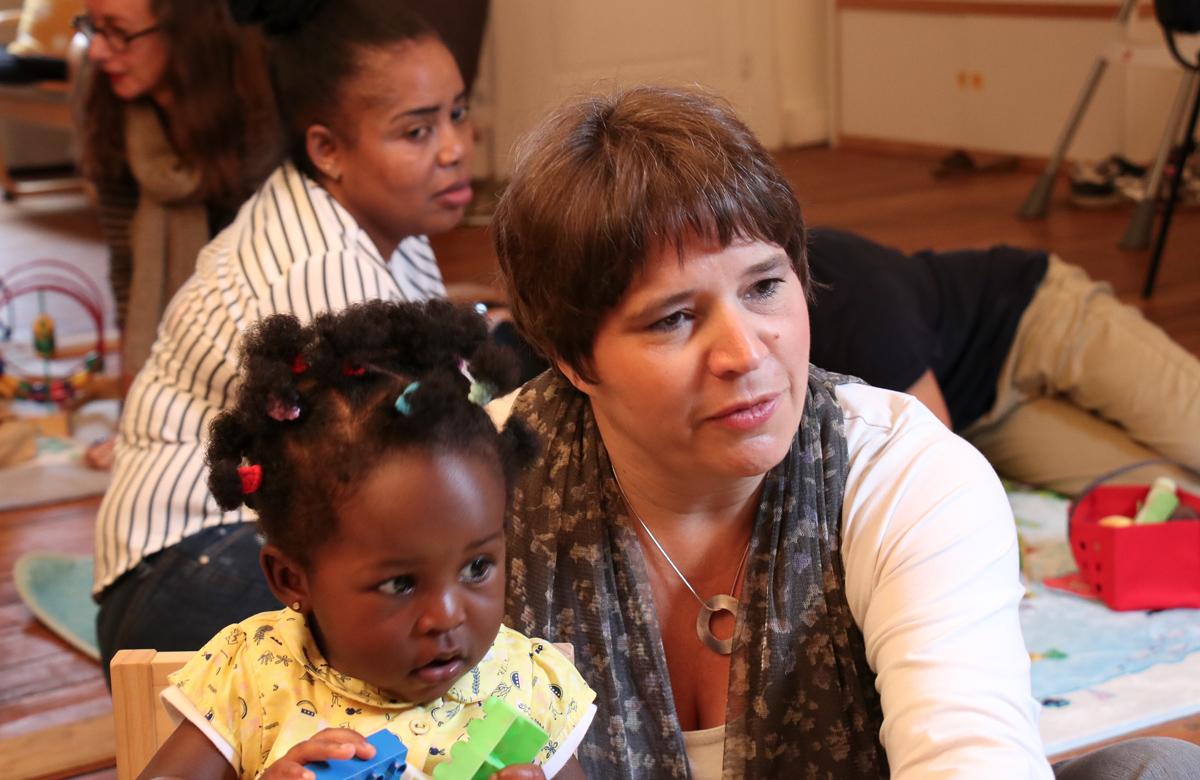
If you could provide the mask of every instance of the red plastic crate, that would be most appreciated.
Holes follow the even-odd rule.
[[[1164,523],[1114,528],[1099,525],[1099,520],[1110,515],[1134,516],[1138,503],[1149,493],[1149,486],[1099,486],[1071,508],[1069,536],[1073,554],[1082,578],[1105,604],[1115,610],[1134,610],[1180,608],[1200,608],[1200,520],[1177,520]],[[1200,497],[1178,490],[1180,501],[1200,511]]]

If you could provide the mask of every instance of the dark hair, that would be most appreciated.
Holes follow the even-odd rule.
[[[262,182],[280,159],[279,129],[266,63],[265,42],[258,31],[237,26],[224,2],[217,0],[151,0],[150,7],[168,47],[165,84],[177,99],[170,105],[169,142],[183,162],[200,173],[203,199],[228,207],[239,206]],[[93,72],[84,102],[81,168],[88,177],[101,184],[120,184],[129,177],[125,137],[124,101],[113,93],[109,79]]]
[[[594,337],[603,315],[616,305],[650,252],[673,246],[682,255],[686,242],[693,238],[727,247],[736,238],[762,240],[784,248],[807,294],[809,288],[804,221],[792,188],[770,154],[723,99],[698,89],[643,86],[619,92],[586,96],[551,113],[518,147],[514,171],[492,221],[495,245],[508,290],[508,302],[520,332],[545,358],[563,361],[588,381]]]
[[[272,39],[271,70],[281,122],[287,137],[289,155],[298,168],[314,178],[317,174],[307,154],[306,137],[308,128],[315,124],[338,128],[342,117],[340,109],[346,84],[360,72],[364,51],[404,42],[438,37],[434,29],[396,0],[235,0],[239,17],[249,21],[260,21]]]
[[[210,491],[220,508],[230,512],[244,504],[257,512],[259,524],[268,539],[305,566],[312,548],[336,533],[336,509],[356,492],[387,453],[417,448],[493,459],[507,486],[534,454],[534,437],[527,427],[513,420],[499,433],[487,412],[476,403],[481,389],[497,396],[516,387],[517,365],[512,352],[489,343],[486,322],[471,309],[457,308],[442,299],[422,303],[365,302],[336,313],[323,313],[307,326],[290,314],[273,315],[258,322],[245,334],[241,349],[242,379],[234,405],[217,416],[210,426],[206,457]],[[261,485],[245,493],[241,468],[260,469]],[[474,385],[459,368],[463,359],[475,380]],[[396,401],[403,394],[409,413],[398,411]]]

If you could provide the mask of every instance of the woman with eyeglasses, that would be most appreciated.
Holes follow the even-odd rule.
[[[226,3],[219,0],[85,0],[86,13],[74,19],[74,27],[89,38],[90,76],[82,93],[80,117],[82,169],[96,188],[101,226],[111,254],[110,277],[117,304],[117,323],[122,333],[121,366],[124,389],[148,357],[161,316],[174,293],[193,272],[200,249],[233,218],[238,206],[260,185],[277,162],[281,152],[277,119],[265,64],[264,41],[257,31],[235,24]],[[99,465],[112,456],[97,452]]]

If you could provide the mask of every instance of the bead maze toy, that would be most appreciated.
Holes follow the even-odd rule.
[[[371,759],[362,759],[355,757],[350,759],[315,762],[306,764],[306,768],[313,772],[318,780],[398,780],[406,767],[407,749],[398,737],[385,729],[381,729],[366,740],[376,748],[376,755]]]
[[[0,308],[7,307],[9,323],[0,323],[0,343],[11,341],[13,333],[13,300],[32,293],[38,296],[39,312],[31,326],[34,352],[42,360],[42,371],[37,375],[18,372],[13,361],[0,357],[0,400],[18,399],[49,403],[66,404],[89,388],[104,368],[104,333],[103,296],[95,282],[80,270],[66,262],[50,259],[43,259],[16,265],[0,282]],[[51,361],[72,357],[57,347],[54,322],[47,310],[46,293],[60,294],[73,300],[85,310],[95,327],[95,346],[83,353],[79,366],[65,375],[51,376]]]
[[[467,739],[456,742],[450,750],[450,760],[435,767],[433,771],[434,780],[486,780],[491,775],[509,765],[531,763],[545,745],[549,737],[537,724],[520,713],[513,705],[493,696],[483,703],[485,718],[472,721],[467,727]]]

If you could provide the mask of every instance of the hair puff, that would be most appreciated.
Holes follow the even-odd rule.
[[[498,395],[516,386],[518,366],[515,354],[490,343],[486,322],[472,310],[435,300],[421,303],[361,302],[336,313],[322,313],[306,326],[291,314],[266,317],[247,330],[240,349],[242,378],[232,406],[218,415],[210,426],[207,456],[210,492],[222,510],[233,511],[244,505],[253,509],[266,536],[300,562],[308,561],[308,551],[335,532],[338,508],[391,451],[420,448],[492,459],[507,486],[535,448],[533,435],[525,426],[510,424],[501,435],[485,410],[470,400],[472,382],[461,369],[464,361],[474,381],[490,383]],[[239,467],[260,467],[263,481],[253,492],[245,493]],[[297,355],[302,357],[303,370],[297,371]],[[404,396],[402,411],[395,403]]]

